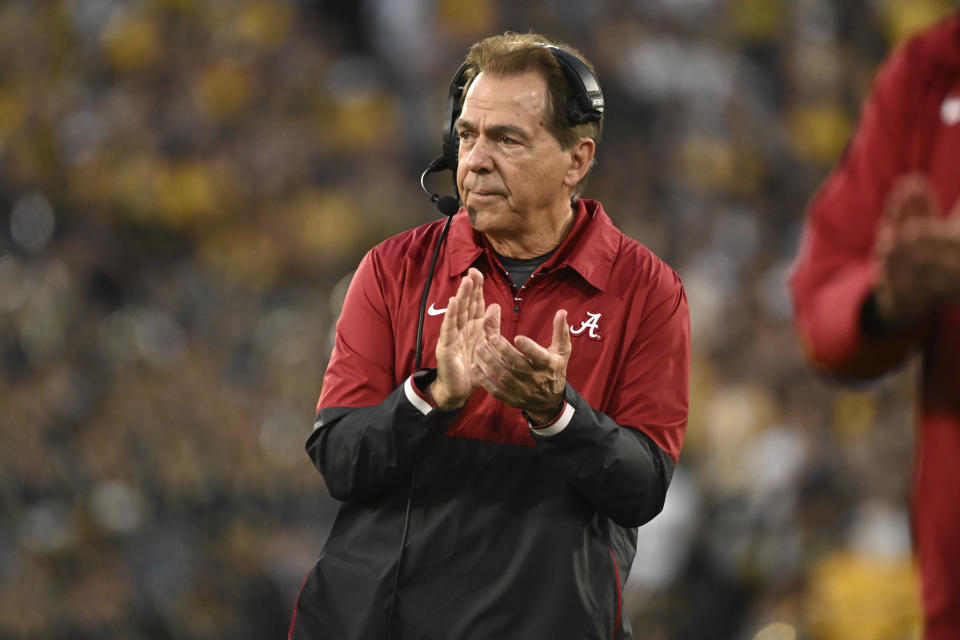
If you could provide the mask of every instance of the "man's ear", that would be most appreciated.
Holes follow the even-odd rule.
[[[593,161],[595,150],[595,142],[590,138],[580,138],[568,151],[570,155],[570,164],[564,177],[563,184],[571,188],[571,189],[581,181],[588,171]]]

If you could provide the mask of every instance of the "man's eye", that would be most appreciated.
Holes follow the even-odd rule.
[[[458,136],[461,141],[468,140],[472,137],[472,136],[471,132],[467,131],[460,131],[459,133],[458,131]]]
[[[518,142],[514,139],[508,136],[504,136],[500,139],[501,143],[507,145],[511,145],[518,144]]]

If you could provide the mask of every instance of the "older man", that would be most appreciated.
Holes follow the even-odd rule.
[[[474,44],[462,69],[463,97],[455,96],[456,181],[462,201],[444,242],[442,223],[432,223],[388,239],[370,251],[359,266],[346,297],[307,449],[333,496],[343,502],[331,535],[299,594],[290,634],[296,639],[630,638],[621,595],[636,548],[636,529],[659,513],[683,440],[688,415],[689,323],[685,293],[676,274],[641,244],[620,234],[597,201],[579,198],[580,187],[593,162],[602,122],[602,97],[584,95],[583,81],[596,82],[582,56],[539,35],[506,33]],[[435,277],[421,306],[431,253],[440,241]],[[418,344],[431,345],[419,366]]]

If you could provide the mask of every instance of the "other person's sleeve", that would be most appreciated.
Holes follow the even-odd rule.
[[[915,154],[911,146],[922,143],[908,129],[918,127],[911,121],[909,102],[916,90],[912,89],[909,48],[889,59],[877,75],[872,93],[863,106],[858,127],[842,159],[823,183],[808,208],[799,251],[789,282],[793,302],[796,327],[810,362],[823,372],[856,379],[867,379],[880,375],[901,363],[917,339],[916,331],[895,332],[883,336],[864,333],[861,317],[878,280],[879,269],[873,252],[886,196],[897,177],[910,170],[908,158]]]

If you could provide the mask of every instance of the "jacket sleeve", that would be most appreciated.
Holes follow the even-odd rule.
[[[412,376],[397,384],[394,358],[394,329],[384,289],[384,280],[375,249],[363,258],[351,282],[337,325],[335,344],[325,375],[317,409],[317,417],[314,430],[306,442],[307,453],[322,475],[332,496],[343,501],[367,499],[390,488],[405,478],[416,452],[427,442],[448,427],[457,413],[436,410],[424,398]],[[430,381],[417,378],[422,387]]]
[[[861,313],[877,282],[878,267],[874,259],[874,246],[885,198],[896,178],[910,170],[909,158],[917,154],[916,146],[919,142],[910,102],[921,88],[910,83],[918,70],[910,68],[911,47],[907,46],[888,60],[878,72],[872,92],[863,107],[858,127],[843,158],[824,182],[808,208],[800,249],[789,282],[794,305],[795,323],[808,358],[814,366],[825,372],[855,379],[868,379],[884,373],[901,362],[917,339],[917,331],[894,332],[882,335],[866,335],[862,329]]]
[[[307,442],[306,449],[311,459],[323,476],[332,497],[342,501],[366,500],[403,482],[407,476],[417,453],[423,446],[443,433],[452,422],[457,412],[444,412],[431,406],[421,395],[412,375],[382,402],[373,406],[350,408],[339,407],[320,409],[314,430]]]
[[[633,527],[646,523],[661,511],[683,439],[688,418],[690,345],[689,314],[685,294],[675,274],[669,272],[674,285],[671,294],[644,318],[640,332],[617,375],[611,399],[605,413],[595,409],[568,383],[565,395],[565,408],[558,421],[543,428],[531,429],[537,448],[578,491],[600,511],[622,526]]]

